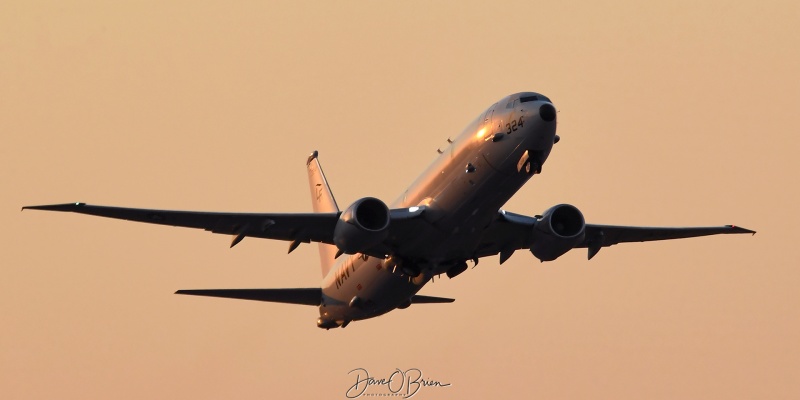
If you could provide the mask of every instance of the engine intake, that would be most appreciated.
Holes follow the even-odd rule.
[[[532,243],[530,250],[540,261],[552,261],[559,257],[584,240],[585,234],[585,221],[581,212],[574,206],[567,204],[561,204],[552,207],[543,213],[542,218],[535,223],[532,234]]]
[[[342,213],[334,229],[333,242],[344,253],[351,254],[360,253],[380,243],[387,238],[390,219],[388,207],[380,200],[369,196],[356,201]]]

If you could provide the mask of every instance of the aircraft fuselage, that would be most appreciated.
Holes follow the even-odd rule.
[[[540,171],[556,139],[556,111],[549,99],[537,93],[526,92],[507,96],[484,111],[444,148],[439,149],[440,155],[389,207],[396,208],[424,207],[425,229],[420,229],[414,240],[406,241],[389,258],[383,259],[359,254],[342,256],[325,277],[322,284],[322,301],[318,326],[325,328],[344,326],[351,321],[371,318],[408,305],[411,297],[433,278],[478,257],[478,247],[485,229],[496,217],[499,209],[536,173]],[[437,254],[436,260],[429,258],[428,254]]]

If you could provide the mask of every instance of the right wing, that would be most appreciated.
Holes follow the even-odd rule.
[[[246,237],[263,238],[290,241],[289,252],[293,251],[300,243],[316,242],[330,244],[334,244],[333,239],[335,227],[339,219],[341,212],[307,213],[236,213],[162,210],[88,205],[83,202],[51,205],[27,206],[22,209],[70,212],[154,224],[202,229],[215,233],[233,235],[231,248]],[[423,213],[426,207],[415,207],[411,209],[402,208],[390,210],[390,239],[371,248],[362,250],[364,254],[380,258],[392,253],[403,242],[396,239],[409,237],[420,224],[424,224]]]
[[[312,242],[333,243],[333,232],[340,213],[234,213],[178,211],[100,206],[90,205],[83,203],[62,204],[22,207],[27,209],[78,213],[131,221],[173,226],[203,229],[214,233],[235,235],[231,244],[231,248],[245,237],[252,237],[292,241],[293,247],[302,242]]]
[[[589,248],[589,260],[602,248],[625,242],[641,242],[687,238],[723,234],[756,233],[755,231],[731,225],[708,227],[644,227],[586,224],[586,235],[584,241],[576,246],[576,248]]]

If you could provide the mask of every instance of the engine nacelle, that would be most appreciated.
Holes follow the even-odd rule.
[[[356,201],[342,213],[335,227],[333,238],[334,243],[343,253],[354,254],[362,252],[382,242],[387,237],[390,219],[388,207],[380,200],[369,196]]]
[[[535,223],[532,234],[532,243],[530,250],[540,261],[552,261],[559,257],[584,240],[585,234],[585,221],[581,212],[574,206],[567,204],[561,204],[552,207],[546,211],[539,220]]]

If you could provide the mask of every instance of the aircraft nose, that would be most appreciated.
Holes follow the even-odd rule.
[[[551,103],[543,103],[539,108],[538,112],[541,119],[547,122],[552,122],[556,117],[556,111],[554,107]]]

